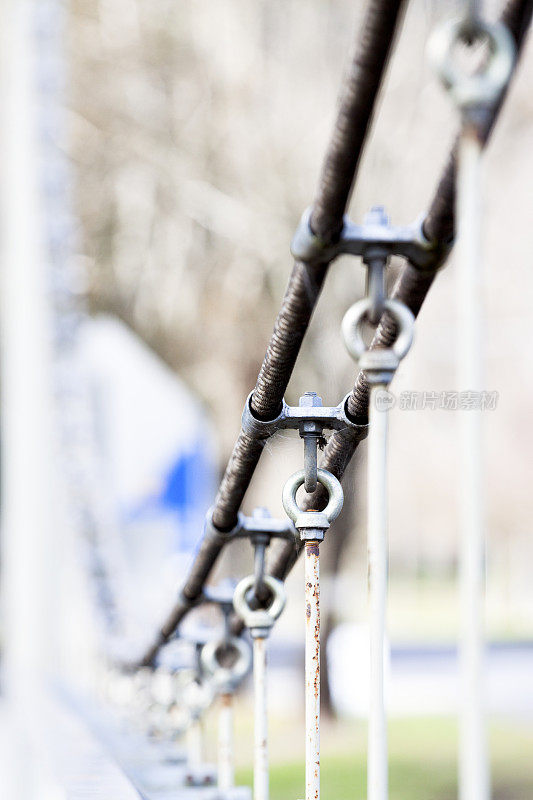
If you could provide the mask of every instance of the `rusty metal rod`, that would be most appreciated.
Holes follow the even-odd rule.
[[[305,757],[306,761],[306,800],[319,800],[320,796],[320,594],[319,571],[319,541],[306,541],[304,547],[305,605],[306,624],[305,641],[305,709],[306,743]]]

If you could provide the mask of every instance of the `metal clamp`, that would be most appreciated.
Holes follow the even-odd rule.
[[[281,429],[299,429],[301,433],[307,431],[306,424],[311,423],[320,426],[320,430],[326,429],[337,430],[349,429],[358,440],[364,439],[368,431],[368,426],[355,424],[346,414],[345,406],[349,395],[345,397],[339,405],[334,407],[325,407],[321,405],[302,405],[295,407],[288,406],[283,399],[282,404],[282,409],[280,413],[275,419],[267,421],[259,420],[252,412],[250,403],[253,393],[251,392],[246,401],[242,416],[241,424],[244,432],[252,438],[263,439],[268,438]]]
[[[224,536],[225,540],[239,538],[248,538],[255,549],[255,579],[254,594],[259,597],[265,584],[264,573],[265,552],[272,538],[281,538],[295,543],[297,539],[297,533],[294,527],[288,520],[273,518],[266,508],[260,507],[253,510],[252,517],[239,513],[237,523],[232,530],[221,534],[212,522],[213,508],[209,509],[205,519],[204,536],[213,537]],[[220,599],[209,597],[209,589],[203,592],[203,602],[216,602],[221,605]],[[233,608],[233,590],[230,596],[225,598],[225,607]]]
[[[294,527],[282,518],[273,518],[265,507],[258,507],[253,511],[251,516],[242,515],[242,523],[241,528],[237,535],[241,538],[248,538],[254,543],[259,538],[265,537],[272,538],[282,538],[290,541],[295,539],[296,533]]]
[[[390,313],[398,327],[398,335],[392,347],[369,349],[362,338],[361,328],[363,321],[367,316],[372,306],[372,298],[365,298],[353,305],[345,314],[342,324],[342,330],[345,344],[351,356],[358,361],[359,367],[364,370],[370,383],[389,383],[401,360],[407,353],[412,343],[415,318],[409,308],[399,301],[388,299],[384,300],[384,308]]]
[[[429,41],[428,50],[430,58],[443,84],[465,116],[486,108],[491,108],[496,104],[512,73],[516,49],[512,35],[504,25],[499,23],[489,24],[477,16],[473,18],[469,15],[461,19],[448,21],[437,29]],[[470,43],[476,39],[487,41],[489,49],[489,56],[482,68],[470,74],[461,69],[454,59],[454,49],[459,42]]]
[[[244,524],[244,514],[238,511],[237,521],[234,527],[227,531],[221,531],[214,525],[212,520],[214,509],[214,505],[207,510],[204,525],[204,538],[208,538],[217,541],[223,541],[225,542],[236,537],[240,534]]]
[[[221,694],[234,692],[237,687],[248,673],[251,665],[251,653],[249,645],[242,639],[234,636],[228,639],[214,640],[207,643],[202,649],[200,657],[201,667],[217,690]],[[231,666],[224,666],[220,661],[221,654],[232,650],[236,657]]]
[[[326,242],[313,232],[310,225],[312,208],[308,208],[303,214],[291,244],[291,252],[295,259],[311,265],[329,263],[342,254],[347,254],[362,257],[365,261],[377,255],[385,257],[394,255],[406,258],[416,268],[423,271],[436,271],[442,264],[449,250],[440,243],[429,241],[423,231],[424,217],[420,217],[412,224],[405,226],[392,226],[382,207],[376,206],[367,214],[364,225],[358,225],[345,216],[338,240],[332,243]]]
[[[294,473],[287,481],[283,489],[282,500],[285,511],[298,529],[302,540],[322,541],[326,531],[341,512],[343,504],[343,491],[340,483],[336,477],[328,471],[319,468],[317,477],[328,493],[328,503],[323,511],[303,511],[296,502],[296,494],[298,490],[304,483],[305,478],[304,469]]]
[[[222,532],[215,527],[212,520],[214,507],[211,507],[207,512],[204,525],[204,536],[211,537],[224,537],[224,539],[247,538],[254,540],[255,535],[266,535],[277,538],[294,539],[296,535],[294,527],[287,523],[287,520],[271,517],[267,509],[263,508],[255,509],[252,516],[246,516],[242,512],[238,512],[238,520],[236,524],[230,531]]]
[[[236,587],[233,602],[235,611],[242,620],[253,638],[267,638],[273,625],[284,609],[286,598],[284,587],[282,582],[268,575],[264,576],[263,580],[272,595],[272,601],[268,609],[251,609],[247,598],[248,592],[254,587],[255,576],[251,575],[242,579]]]
[[[231,616],[233,609],[233,594],[236,583],[230,579],[226,579],[215,586],[205,586],[194,605],[209,604],[216,606],[221,612],[223,619],[223,633],[224,641],[229,643],[231,639]],[[197,675],[202,669],[201,662],[203,649],[213,641],[213,626],[202,624],[198,624],[193,627],[187,626],[184,631],[181,627],[175,632],[174,641],[188,642],[194,646],[196,654],[196,668]],[[185,665],[190,668],[189,664]]]

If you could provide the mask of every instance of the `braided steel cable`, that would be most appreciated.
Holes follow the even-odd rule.
[[[457,156],[456,142],[451,151],[424,223],[424,232],[428,239],[445,245],[451,241],[454,235],[455,179]],[[390,297],[403,303],[417,316],[437,274],[421,272],[407,262],[400,274]],[[331,472],[340,480],[359,443],[346,430],[332,433],[324,452],[321,467]],[[515,41],[517,58],[514,72],[533,16],[533,0],[509,0],[500,17],[500,21],[507,26]],[[364,424],[368,421],[369,385],[364,372],[359,372],[353,389],[347,400],[347,412],[357,423]],[[267,572],[280,579],[284,579],[297,559],[299,552],[285,543],[278,542],[273,545]],[[389,314],[385,312],[373,338],[371,348],[390,346],[396,337],[396,326]],[[507,93],[506,89],[498,104],[484,122],[481,132],[483,144],[487,144]],[[303,505],[308,508],[322,508],[327,500],[323,488],[320,484],[314,494],[305,496]]]
[[[254,403],[256,392],[252,398],[252,409],[259,418],[272,418],[279,409],[290,371],[281,392],[283,366],[291,362],[291,371],[328,267],[323,265],[313,268],[297,262],[294,268],[289,285],[261,371],[257,386],[272,372],[279,377],[272,382],[278,397],[276,404],[262,406],[270,412],[265,414]],[[218,494],[213,521],[221,531],[231,529],[264,443],[240,433]],[[201,588],[224,544],[224,536],[203,541],[180,599],[160,632],[158,639],[144,657],[142,664],[151,665],[159,649],[169,638],[201,592]],[[447,246],[454,238],[455,179],[457,148],[454,143],[423,225],[424,232],[429,241]],[[402,302],[417,316],[437,273],[419,271],[407,262],[399,276],[390,297]],[[326,446],[321,466],[341,480],[359,442],[347,431],[333,432]],[[533,0],[508,0],[500,18],[515,39],[517,63],[533,16]],[[279,541],[272,544],[267,570],[274,577],[284,580],[299,556],[300,545]],[[364,373],[360,371],[346,405],[347,412],[357,423],[365,424],[368,418],[369,386]],[[326,157],[320,185],[325,197],[332,190],[327,175],[332,175],[335,163],[340,164],[332,154],[338,145],[334,145],[346,119],[345,106],[342,102],[330,150]],[[370,348],[389,346],[396,337],[396,325],[386,312],[379,323]],[[485,120],[481,134],[484,145],[488,142],[506,95],[505,90],[499,103]],[[322,508],[325,503],[324,489],[319,484],[315,493],[305,496],[304,508]],[[297,327],[292,332],[289,321],[300,301],[309,303],[309,315],[303,329],[297,329],[304,319],[297,314],[294,323]],[[312,231],[324,238],[324,229],[319,227],[328,216],[316,213],[321,195],[319,191],[311,219]],[[372,15],[369,10],[361,38],[363,52],[370,52],[366,35],[379,15]],[[342,183],[342,171],[339,166],[339,179],[347,203],[351,189]],[[242,632],[242,623],[235,619],[231,629],[237,633]],[[245,460],[250,471],[248,479],[243,481]],[[284,340],[292,356],[285,356]],[[356,53],[351,71],[357,75],[354,65],[358,58]],[[396,21],[399,16],[400,4],[396,3]],[[367,108],[369,125],[372,111]],[[308,276],[318,277],[318,284]],[[358,157],[352,162],[357,169]],[[332,204],[337,200],[331,193]],[[313,298],[313,285],[317,294]],[[390,34],[392,43],[394,30]]]
[[[372,117],[377,97],[393,42],[404,0],[380,0],[370,4],[361,26],[358,44],[343,86],[340,105],[333,133],[324,162],[311,217],[311,228],[325,241],[334,240],[339,234]],[[251,410],[259,420],[273,419],[279,412],[284,394],[327,273],[328,264],[311,265],[296,261],[251,399]],[[262,450],[257,442],[242,434],[238,439],[224,476],[215,503],[212,522],[221,531],[232,529],[236,522],[238,511]]]
[[[344,81],[339,109],[332,137],[325,158],[311,220],[312,230],[326,241],[334,241],[341,230],[343,215],[347,206],[380,88],[406,0],[374,0],[369,5],[360,27],[354,56]],[[295,262],[251,400],[251,410],[258,419],[269,420],[277,415],[304,337],[326,276],[328,264],[311,265]],[[181,620],[200,595],[205,581],[224,545],[224,532],[232,529],[236,523],[239,509],[262,452],[263,443],[241,432],[236,442],[221,483],[215,502],[212,520],[221,535],[202,540],[179,600],[159,632],[157,639],[141,661],[142,665],[151,665],[159,649],[172,634]]]

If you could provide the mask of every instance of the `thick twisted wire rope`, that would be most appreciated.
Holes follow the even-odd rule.
[[[321,174],[311,217],[312,231],[326,241],[335,239],[340,232],[379,90],[392,45],[404,0],[375,0],[369,6],[361,27],[359,41],[344,81],[338,113]],[[279,413],[283,397],[327,272],[327,265],[310,266],[297,261],[293,268],[282,304],[251,399],[251,411],[260,419],[272,419]],[[238,439],[218,492],[213,513],[213,523],[220,531],[229,530],[235,525],[239,508],[262,450],[257,441],[241,433]]]
[[[311,226],[314,232],[326,240],[334,240],[340,231],[382,81],[405,0],[373,0],[368,7],[360,27],[354,56],[344,80],[336,123],[326,155],[313,208]],[[295,262],[251,400],[252,411],[259,419],[273,419],[277,414],[327,272],[328,264],[313,266]],[[212,523],[222,532],[230,530],[236,524],[238,512],[265,444],[241,431],[227,466],[215,502]],[[207,577],[226,541],[222,535],[202,540],[180,598],[159,633],[157,640],[142,659],[142,665],[151,664],[161,646],[166,642],[201,591]]]
[[[447,243],[453,238],[455,226],[454,210],[455,206],[455,177],[458,145],[454,144],[424,223],[424,231],[427,237],[440,243]],[[406,304],[416,317],[435,278],[435,273],[423,273],[406,263],[390,296]],[[321,467],[332,472],[340,481],[359,443],[346,430],[332,434],[325,449]],[[515,41],[517,61],[533,16],[533,0],[509,0],[500,17],[500,21],[507,26]],[[367,420],[370,388],[364,372],[359,372],[353,389],[347,400],[347,410],[351,418],[363,425]],[[285,578],[299,555],[294,548],[278,542],[273,545],[268,565],[268,573],[280,579]],[[390,346],[396,335],[396,326],[389,314],[385,312],[377,329],[370,348]],[[482,144],[487,143],[500,111],[506,94],[506,89],[498,104],[487,118],[481,132]],[[326,499],[320,484],[314,494],[305,496],[305,506],[321,509]]]
[[[455,225],[454,212],[457,147],[454,143],[424,223],[424,234],[431,241],[445,245],[453,240]],[[226,470],[217,499],[217,506],[224,507],[224,495],[228,494],[225,506],[239,508],[264,445],[241,432]],[[435,273],[423,273],[407,263],[399,275],[391,297],[404,303],[417,316],[435,278]],[[321,466],[341,480],[358,444],[347,430],[333,433],[325,449]],[[192,601],[197,596],[224,544],[222,535],[219,541],[203,540],[184,589],[184,597]],[[515,69],[533,16],[533,0],[508,0],[499,20],[507,26],[515,41],[517,58]],[[267,570],[273,577],[284,579],[298,558],[300,548],[279,540],[272,544]],[[365,423],[368,418],[369,386],[364,373],[360,372],[347,402],[347,411],[355,421]],[[158,639],[143,658],[142,665],[148,665],[152,663],[159,649],[170,637],[191,606],[187,602],[179,601],[160,631]],[[374,335],[371,348],[388,346],[394,341],[396,330],[393,320],[385,313]],[[484,145],[488,142],[506,95],[505,90],[499,103],[487,118],[481,133]],[[326,501],[320,484],[314,494],[306,496],[304,506],[308,508],[321,508]],[[250,478],[244,483],[238,481],[242,474],[241,459],[249,459]],[[314,273],[298,262],[293,270],[284,303],[288,300],[295,272],[302,270]],[[241,622],[235,619],[231,628],[237,633],[242,630]],[[314,232],[323,236],[313,217],[311,224]],[[273,341],[281,318],[286,322],[286,316],[280,312],[273,336]],[[217,527],[223,530],[219,517],[214,517]],[[269,359],[270,345],[261,372]],[[282,397],[270,415],[275,415]],[[314,300],[313,307],[320,291],[320,286]],[[366,39],[364,30],[360,39]],[[336,129],[342,126],[338,119]],[[328,152],[326,163],[331,160]],[[253,406],[254,412],[259,416],[257,409]],[[398,6],[396,20],[399,16],[399,3]],[[325,273],[325,267],[319,267]]]

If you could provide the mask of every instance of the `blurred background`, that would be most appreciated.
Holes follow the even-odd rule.
[[[291,268],[289,242],[301,214],[311,201],[334,117],[340,82],[366,3],[343,0],[4,0],[2,44],[2,274],[0,320],[2,340],[2,562],[4,679],[22,693],[25,664],[37,664],[93,692],[101,655],[127,660],[140,656],[174,602],[239,428],[242,405],[253,386]],[[527,800],[533,792],[533,605],[531,520],[533,355],[528,343],[533,292],[529,231],[533,202],[533,53],[527,45],[486,158],[484,275],[486,389],[494,400],[485,413],[487,532],[487,690],[496,799]],[[458,597],[457,584],[457,414],[439,408],[434,394],[457,391],[454,256],[439,275],[417,322],[415,343],[391,387],[396,399],[390,418],[390,571],[388,692],[391,715],[392,798],[445,800],[455,795]],[[394,224],[412,222],[429,203],[458,125],[455,112],[427,64],[426,44],[433,27],[462,7],[447,0],[413,0],[408,6],[353,196],[349,215],[359,222],[372,205],[384,205]],[[344,478],[345,510],[321,548],[324,640],[324,790],[339,798],[363,797],[367,701],[365,446]],[[303,576],[299,564],[287,580],[289,602],[271,640],[273,800],[303,791]],[[356,259],[342,258],[332,268],[286,396],[293,406],[310,389],[335,406],[350,389],[357,371],[340,338],[340,322],[347,308],[364,293],[364,270]],[[245,502],[246,513],[259,505],[282,517],[281,491],[286,478],[302,465],[301,439],[285,432],[268,444]],[[238,705],[237,752],[245,780],[251,757],[251,703],[247,688]],[[251,549],[241,544],[228,547],[212,579],[238,578],[252,570]],[[7,745],[10,730],[0,710],[0,741]],[[500,2],[484,3],[488,16],[498,14]]]

